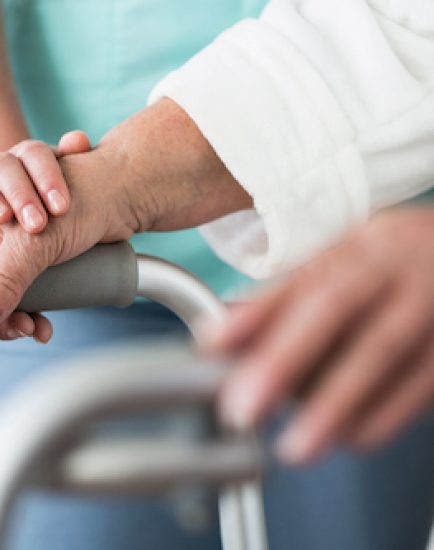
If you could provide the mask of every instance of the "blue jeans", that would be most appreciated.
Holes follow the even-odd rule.
[[[271,468],[265,484],[265,500],[271,550],[424,550],[434,510],[434,420],[426,419],[386,450],[371,457],[356,457],[341,453],[318,465],[301,470],[289,470],[277,467]],[[11,534],[10,550],[204,550],[218,550],[220,546],[217,520],[207,533],[193,535],[185,533],[174,521],[170,510],[161,500],[137,499],[85,499],[35,493],[24,496],[18,508]],[[177,334],[185,330],[176,317],[157,305],[144,303],[125,310],[100,309],[51,314],[55,328],[55,336],[51,344],[45,347],[26,340],[0,344],[0,391],[3,395],[27,377],[35,375],[43,368],[56,368],[56,360],[71,352],[133,336],[152,337]]]

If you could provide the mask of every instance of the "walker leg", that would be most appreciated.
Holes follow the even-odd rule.
[[[268,550],[266,527],[261,484],[259,480],[258,481],[245,483],[238,485],[229,487],[220,493],[219,500],[220,525],[223,550]]]

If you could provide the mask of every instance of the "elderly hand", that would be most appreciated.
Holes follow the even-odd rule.
[[[52,218],[43,232],[38,234],[29,234],[19,224],[11,222],[0,227],[0,339],[11,339],[23,336],[32,336],[43,342],[49,341],[52,328],[46,319],[13,312],[26,289],[36,277],[50,265],[65,261],[85,251],[99,242],[113,242],[127,239],[135,232],[151,230],[171,230],[195,226],[228,213],[251,206],[251,199],[232,177],[187,114],[170,100],[163,100],[134,116],[109,133],[92,152],[68,156],[60,160],[60,166],[71,195],[71,207],[63,217]]]
[[[236,366],[221,396],[221,416],[226,423],[237,428],[246,428],[262,420],[291,396],[298,400],[298,412],[278,440],[277,451],[282,460],[295,463],[310,461],[337,444],[349,443],[359,449],[372,449],[389,440],[413,420],[434,405],[434,207],[400,208],[382,213],[355,231],[339,244],[301,268],[251,302],[235,308],[225,326],[207,326],[207,349],[213,352],[236,354]]]
[[[69,211],[61,217],[52,218],[43,232],[36,234],[28,233],[22,226],[15,222],[10,222],[0,227],[0,339],[13,339],[25,336],[32,336],[39,341],[46,342],[50,339],[52,331],[49,321],[39,315],[28,315],[24,313],[13,312],[24,292],[37,275],[53,264],[60,263],[81,253],[100,241],[114,241],[128,238],[133,232],[135,220],[130,219],[130,213],[125,206],[126,200],[121,182],[115,179],[121,168],[121,164],[116,164],[116,156],[106,157],[103,150],[67,157],[61,161],[62,169],[68,184],[72,199]]]

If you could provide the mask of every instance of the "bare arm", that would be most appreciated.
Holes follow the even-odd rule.
[[[233,212],[252,207],[252,199],[230,173],[189,116],[171,99],[163,99],[154,105],[136,114],[115,128],[104,137],[97,149],[103,156],[117,157],[114,180],[119,177],[120,183],[124,188],[136,222],[132,228],[134,232],[151,231],[172,231],[197,226]],[[66,169],[70,161],[66,157],[63,161]]]
[[[3,13],[0,5],[0,119],[1,123],[0,128],[0,151],[5,151],[17,143],[29,137],[28,131],[22,114],[20,108],[15,89],[11,68],[8,61],[3,22]]]
[[[0,228],[0,339],[10,339],[22,335],[34,335],[42,341],[48,341],[51,332],[48,325],[43,326],[24,314],[12,313],[24,291],[34,278],[51,264],[62,262],[79,254],[99,242],[111,242],[129,238],[136,231],[168,231],[191,227],[252,206],[251,198],[231,175],[187,114],[172,101],[163,99],[151,107],[140,112],[111,131],[94,150],[86,153],[68,156],[61,159],[60,164],[72,196],[71,207],[67,214],[59,218],[52,218],[44,231],[38,234],[28,234],[19,224],[6,224]]]

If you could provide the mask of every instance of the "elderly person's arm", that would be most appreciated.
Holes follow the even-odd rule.
[[[253,277],[266,277],[309,258],[339,237],[345,229],[383,207],[397,203],[430,188],[434,181],[434,6],[431,1],[417,0],[270,0],[259,19],[246,19],[224,33],[183,67],[168,76],[153,90],[152,101],[166,95],[181,105],[196,123],[228,168],[254,199],[255,211],[215,222],[203,231],[204,236],[223,259]]]
[[[6,42],[3,31],[2,10],[0,5],[0,225],[16,219],[26,232],[37,233],[43,230],[48,220],[47,213],[60,216],[69,208],[69,192],[56,158],[66,154],[82,152],[89,148],[89,141],[82,133],[76,132],[66,135],[56,149],[40,142],[32,141],[21,110],[15,89],[12,73],[7,54]],[[34,314],[30,317],[22,313],[14,313],[9,318],[7,323],[2,325],[1,338],[13,339],[19,336],[36,335],[44,339],[52,332],[48,323],[41,315]],[[7,284],[7,276],[3,275],[3,285]]]
[[[30,336],[36,330],[30,317],[21,316],[19,326],[12,326],[10,316],[25,290],[36,276],[52,264],[62,262],[79,254],[99,242],[115,241],[129,238],[134,232],[153,230],[173,230],[195,226],[230,213],[251,207],[251,198],[230,174],[195,125],[182,109],[169,100],[163,100],[132,117],[107,135],[96,149],[90,152],[66,157],[60,161],[63,172],[68,182],[72,198],[70,210],[65,216],[51,220],[44,232],[37,234],[28,234],[17,224],[6,224],[0,230],[0,337],[7,339],[19,334],[9,335],[12,328]],[[35,335],[42,341],[47,341],[52,333],[50,327],[45,324]]]
[[[242,22],[159,85],[151,96],[155,105],[113,131],[93,153],[61,161],[77,204],[65,220],[55,222],[41,242],[51,236],[58,244],[48,243],[36,272],[50,261],[58,261],[77,253],[98,240],[124,237],[140,229],[170,230],[198,224],[225,216],[208,227],[204,233],[223,258],[251,276],[264,277],[302,261],[338,237],[348,226],[384,206],[416,194],[433,185],[434,169],[431,152],[434,147],[433,34],[434,23],[430,3],[407,1],[386,3],[379,0],[326,0],[322,2],[271,0],[261,19]],[[32,278],[24,266],[17,296]],[[4,317],[15,300],[5,298]],[[73,232],[62,229],[69,225]]]

